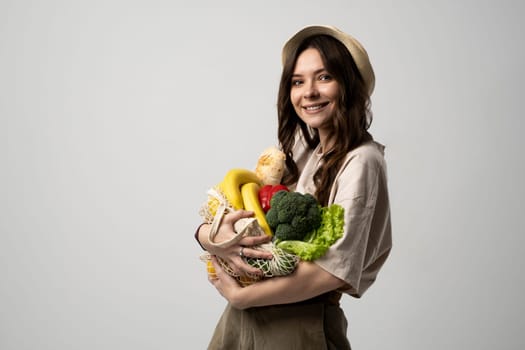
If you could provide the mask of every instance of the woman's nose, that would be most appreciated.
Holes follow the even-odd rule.
[[[306,98],[314,98],[319,96],[319,92],[315,82],[312,82],[307,85],[304,96]]]

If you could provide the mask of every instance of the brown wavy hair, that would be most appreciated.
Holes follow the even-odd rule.
[[[328,35],[316,35],[306,39],[284,63],[279,87],[277,107],[278,111],[278,139],[281,147],[286,156],[286,163],[287,169],[282,182],[287,185],[295,184],[299,177],[298,167],[293,159],[292,151],[297,133],[301,133],[310,149],[315,149],[320,142],[319,135],[316,129],[309,128],[297,115],[291,102],[290,93],[293,73],[298,56],[305,50],[309,48],[317,49],[320,54],[326,69],[340,86],[340,98],[336,105],[336,110],[332,118],[332,131],[329,137],[334,140],[334,147],[328,152],[324,154],[322,164],[314,175],[314,183],[316,187],[315,196],[322,205],[327,205],[332,184],[348,152],[367,141],[372,140],[372,136],[368,131],[373,118],[370,109],[370,97],[365,83],[359,72],[351,55],[344,45],[337,40]]]

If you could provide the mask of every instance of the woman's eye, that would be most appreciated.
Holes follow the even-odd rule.
[[[324,74],[320,76],[319,79],[322,80],[330,80],[333,78],[328,74]]]
[[[302,84],[302,81],[300,80],[293,80],[292,82],[292,86],[298,86]]]

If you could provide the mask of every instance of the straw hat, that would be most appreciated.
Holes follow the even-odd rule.
[[[353,37],[332,26],[320,25],[312,25],[302,29],[292,36],[284,45],[282,53],[282,62],[285,63],[289,55],[293,54],[303,41],[307,38],[316,35],[328,35],[340,41],[347,48],[354,60],[361,75],[364,80],[370,95],[372,94],[375,84],[375,75],[367,53],[363,46]]]

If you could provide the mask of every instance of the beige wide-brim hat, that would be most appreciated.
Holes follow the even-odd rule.
[[[370,95],[372,94],[375,84],[375,75],[366,51],[359,41],[358,41],[353,37],[332,26],[320,25],[312,25],[302,29],[292,36],[284,45],[282,53],[282,62],[285,63],[289,55],[293,54],[296,50],[306,38],[316,35],[327,35],[332,37],[343,43],[352,56],[361,75],[364,80]]]

